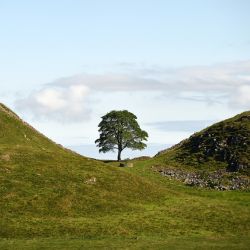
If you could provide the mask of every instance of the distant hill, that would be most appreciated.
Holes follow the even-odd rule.
[[[246,111],[234,117],[215,124],[193,135],[189,138],[183,141],[169,149],[159,152],[156,156],[156,158],[161,158],[165,160],[165,162],[171,165],[177,166],[211,170],[225,169],[231,172],[239,172],[246,175],[250,175],[250,111]]]

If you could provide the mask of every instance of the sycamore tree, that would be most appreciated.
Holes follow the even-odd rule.
[[[119,162],[121,159],[121,153],[125,148],[129,148],[133,150],[140,150],[144,149],[147,145],[142,141],[147,141],[148,135],[146,131],[142,130],[136,120],[138,118],[134,114],[126,110],[121,111],[112,111],[103,116],[101,121],[98,126],[99,127],[100,137],[95,142],[99,148],[99,152],[105,153],[109,151],[113,151],[117,150],[118,154],[117,159]]]

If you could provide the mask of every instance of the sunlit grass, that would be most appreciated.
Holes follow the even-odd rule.
[[[250,197],[248,192],[232,191],[223,192],[186,186],[180,182],[165,178],[156,172],[152,171],[152,166],[164,163],[160,157],[144,161],[134,161],[134,168],[119,168],[116,162],[105,163],[82,157],[60,147],[38,133],[15,117],[0,111],[0,215],[0,249],[133,249],[243,249],[247,249],[249,245],[250,227]]]

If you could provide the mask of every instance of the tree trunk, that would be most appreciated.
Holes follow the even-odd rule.
[[[118,162],[121,161],[121,151],[122,150],[118,149],[118,153],[117,160]]]

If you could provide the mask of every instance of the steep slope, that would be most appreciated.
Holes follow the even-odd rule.
[[[195,134],[171,148],[167,150],[160,152],[156,157],[163,159],[170,164],[178,166],[182,166],[211,170],[225,169],[230,172],[239,172],[243,174],[250,175],[250,110],[234,117],[215,124]]]
[[[124,212],[141,209],[137,202],[146,203],[159,198],[161,195],[159,188],[154,184],[142,178],[126,173],[115,167],[109,166],[97,161],[83,157],[64,148],[56,144],[38,132],[22,120],[15,114],[1,103],[0,108],[0,211],[1,215],[0,224],[0,236],[20,235],[30,235],[49,234],[48,228],[54,228],[51,233],[55,233],[59,230],[69,233],[71,231],[80,230],[68,221],[68,225],[62,223],[60,219],[71,217],[83,216],[92,217],[102,214],[103,215],[112,211],[115,213]]]

